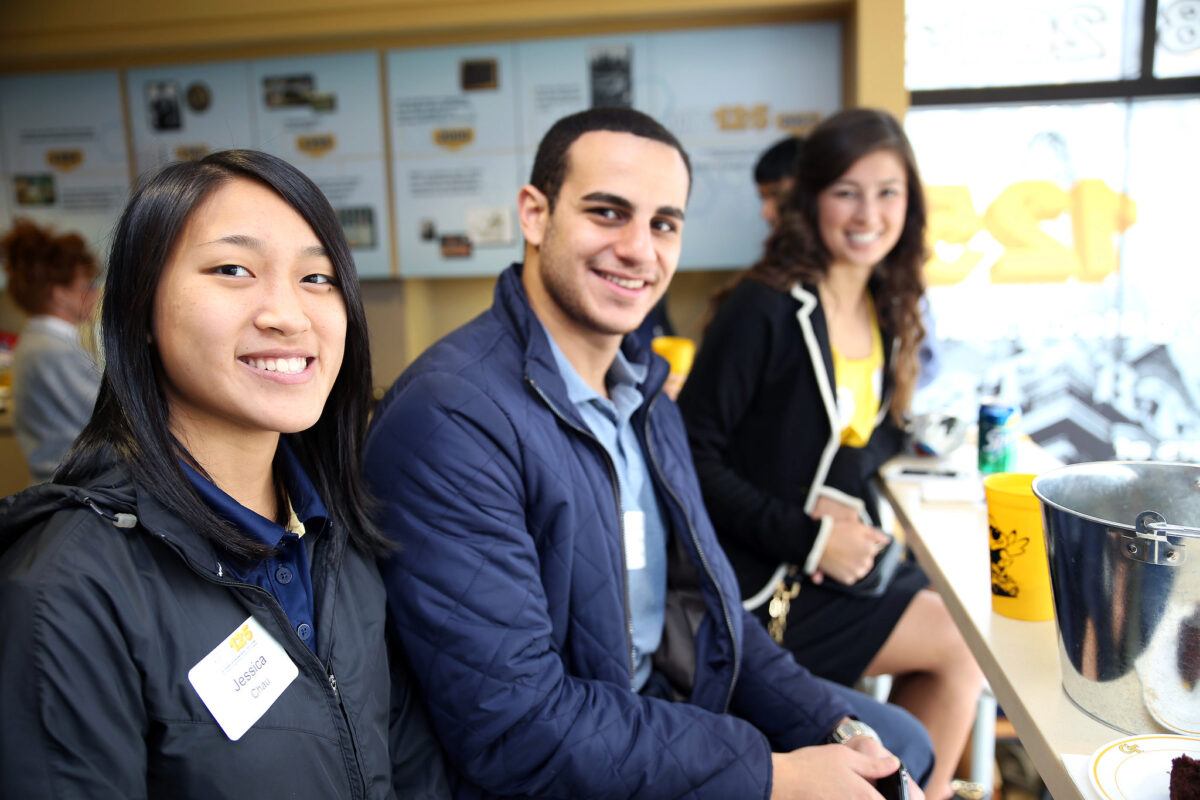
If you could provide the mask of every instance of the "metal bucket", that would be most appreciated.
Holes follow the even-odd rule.
[[[1200,465],[1145,462],[1102,462],[1071,465],[1041,475],[1033,481],[1033,492],[1041,500],[1065,692],[1084,712],[1117,729],[1133,735],[1164,730],[1200,736]]]

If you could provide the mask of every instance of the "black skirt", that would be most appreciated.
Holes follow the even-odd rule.
[[[849,686],[858,680],[881,648],[916,593],[930,583],[918,565],[910,559],[899,564],[886,591],[878,597],[860,597],[813,583],[806,577],[796,598],[792,599],[782,645],[794,654],[799,663],[818,676]],[[768,604],[763,604],[754,612],[766,623]]]

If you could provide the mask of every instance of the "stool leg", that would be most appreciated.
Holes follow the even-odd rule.
[[[869,696],[882,703],[887,703],[893,683],[893,676],[886,674],[871,676],[861,676],[854,686],[856,690]]]
[[[975,722],[971,739],[971,781],[982,785],[990,796],[994,783],[996,701],[991,692],[986,688],[981,694],[978,702]]]

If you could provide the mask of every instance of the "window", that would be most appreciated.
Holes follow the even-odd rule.
[[[942,375],[918,400],[918,406],[950,405],[969,415],[982,395],[1002,392],[1020,398],[1024,430],[1053,454],[1069,462],[1117,458],[1200,461],[1200,256],[1193,232],[1198,224],[1190,195],[1200,184],[1200,160],[1194,156],[1200,116],[1200,0],[1098,0],[1094,2],[981,2],[961,4],[932,0],[908,0],[908,79],[914,94],[906,123],[928,191],[932,257],[925,270],[943,363]]]

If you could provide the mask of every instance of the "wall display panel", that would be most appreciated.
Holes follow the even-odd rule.
[[[1200,166],[1188,156],[1200,116],[1200,100],[912,110],[905,121],[927,188],[933,256],[926,268],[929,296],[944,361],[941,376],[918,399],[918,409],[948,407],[972,418],[979,395],[1000,392],[1023,403],[1025,432],[1065,461],[1141,458],[1200,461],[1200,381],[1195,308],[1200,276],[1182,265],[1194,259],[1179,235],[1194,226],[1176,188],[1200,181]]]
[[[390,230],[387,223],[387,195],[377,56],[372,52],[213,63],[132,70],[127,73],[127,94],[131,107],[131,126],[139,175],[175,160],[199,158],[213,151],[238,147],[260,149],[282,157],[311,177],[331,201],[348,237],[359,273],[364,278],[390,276]]]
[[[1107,81],[1139,77],[1142,19],[1142,0],[923,0],[906,0],[906,84],[909,91]]]
[[[11,227],[12,221],[12,214],[11,210],[12,198],[10,190],[0,191],[0,230],[7,230]],[[0,148],[0,176],[8,176],[8,171],[5,164],[3,152],[3,148]],[[0,268],[0,286],[2,286],[5,279],[3,270]],[[0,130],[3,130],[4,122],[3,117],[0,117]]]
[[[116,71],[49,74],[0,77],[0,117],[4,191],[11,216],[24,216],[64,231],[79,231],[101,258],[107,248],[109,234],[130,192],[119,80]]]
[[[522,42],[517,45],[516,56],[521,92],[520,104],[522,141],[520,175],[528,179],[537,145],[550,126],[561,117],[592,107],[604,106],[631,107],[655,116],[657,95],[649,68],[649,35],[630,34],[621,36],[565,38]]]
[[[360,277],[390,277],[390,231],[387,221],[386,169],[378,59],[374,51],[251,61],[251,92],[257,125],[256,146],[296,165],[321,188],[336,211],[349,240]]]
[[[841,28],[837,22],[615,36],[558,38],[488,46],[432,48],[389,52],[387,70],[401,273],[407,276],[493,275],[523,252],[515,215],[515,194],[528,177],[539,139],[557,118],[596,105],[630,105],[659,119],[678,136],[693,160],[694,178],[687,214],[682,268],[738,268],[755,260],[767,231],[758,216],[759,202],[752,180],[752,166],[763,149],[789,133],[803,132],[842,103]]]
[[[172,161],[194,159],[222,149],[255,147],[255,108],[250,99],[251,84],[249,62],[237,61],[130,70],[126,74],[126,92],[130,108],[130,122],[138,175],[144,175]]]
[[[1156,45],[1154,56],[1154,78],[1165,78],[1200,76],[1200,0],[1159,0],[1158,25]]]
[[[804,133],[822,117],[840,109],[843,96],[841,74],[841,29],[838,23],[813,24],[663,33],[650,38],[650,106],[659,120],[681,139],[693,163],[693,184],[687,212],[681,266],[687,268],[732,268],[748,266],[759,256],[767,228],[759,216],[760,204],[751,171],[761,152],[788,133]]]
[[[12,218],[10,196],[10,191],[0,191],[0,231],[8,231],[12,225]],[[0,147],[0,177],[6,177],[8,173],[5,166],[2,149]],[[0,290],[4,289],[7,283],[7,275],[0,265]],[[0,130],[3,130],[3,118],[0,116]],[[0,359],[0,367],[4,363]],[[0,344],[0,351],[4,346]]]
[[[659,114],[656,103],[659,93],[653,85],[653,77],[649,69],[649,35],[629,34],[607,37],[575,37],[523,42],[517,44],[516,56],[522,96],[519,102],[522,140],[519,155],[518,175],[521,184],[527,182],[531,174],[538,144],[553,123],[562,117],[593,107],[631,107],[655,117]]]
[[[515,196],[524,179],[518,173],[520,143],[513,44],[499,43],[494,45],[417,49],[389,52],[387,58],[389,121],[393,151],[393,178],[400,271],[404,276],[466,276],[495,275],[522,253],[515,213]]]

